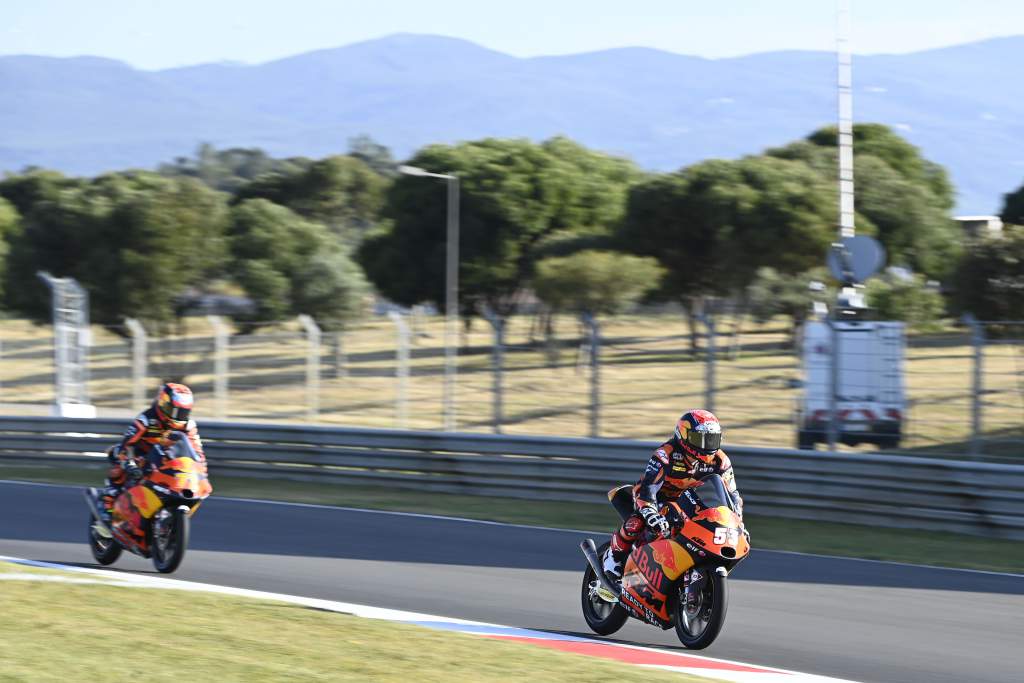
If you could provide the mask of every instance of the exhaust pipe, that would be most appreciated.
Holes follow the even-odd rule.
[[[112,531],[103,520],[101,514],[96,505],[97,499],[97,492],[95,488],[90,488],[85,491],[85,497],[86,501],[94,520],[94,527],[98,527],[98,531],[106,538],[113,538]]]
[[[588,538],[579,544],[582,551],[602,587],[617,599],[619,598],[621,591],[620,587],[613,584],[607,577],[604,572],[602,563],[598,555],[596,545],[592,539]]]

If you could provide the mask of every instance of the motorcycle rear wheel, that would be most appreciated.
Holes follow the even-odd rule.
[[[163,536],[158,537],[158,533],[154,531],[152,541],[152,562],[157,571],[161,573],[171,573],[175,571],[183,560],[188,543],[190,521],[187,513],[177,510],[171,511],[172,518],[168,523],[170,527]]]
[[[581,593],[582,613],[589,627],[596,633],[600,635],[609,635],[619,630],[627,620],[629,615],[622,606],[617,603],[610,603],[597,596],[595,590],[598,580],[593,568],[587,563],[583,578]],[[599,557],[603,555],[609,544],[605,543],[598,550]]]
[[[710,568],[700,570],[708,574],[703,583],[695,600],[688,605],[682,583],[679,584],[678,595],[674,603],[673,620],[677,636],[682,644],[689,649],[705,649],[717,638],[723,626],[728,606],[728,590],[726,577]]]
[[[94,528],[95,520],[90,513],[88,524],[88,535],[90,551],[98,564],[106,566],[115,562],[120,556],[123,550],[120,544],[112,538],[104,538],[98,535]]]

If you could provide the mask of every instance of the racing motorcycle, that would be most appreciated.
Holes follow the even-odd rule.
[[[105,519],[100,492],[95,488],[86,489],[85,498],[90,510],[88,541],[93,556],[100,565],[110,565],[118,559],[124,549],[146,558],[151,558],[154,566],[160,573],[170,573],[176,570],[183,559],[188,543],[191,517],[212,491],[205,459],[196,453],[189,440],[180,434],[167,451],[157,445],[152,448],[142,469],[143,477],[127,485],[114,502],[109,524]]]
[[[647,528],[637,541],[623,568],[622,585],[604,573],[601,558],[608,544],[597,548],[589,537],[580,545],[587,560],[581,591],[583,617],[592,630],[602,636],[617,632],[630,616],[667,630],[674,627],[679,640],[689,649],[703,649],[714,641],[724,624],[728,603],[727,576],[750,551],[749,537],[721,477],[716,474],[703,479],[694,487],[684,490],[677,500],[662,506],[660,511],[670,523],[670,531],[663,537]],[[611,490],[607,496],[624,520],[633,514],[631,486],[622,486]]]

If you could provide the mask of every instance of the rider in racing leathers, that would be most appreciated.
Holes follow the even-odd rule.
[[[131,425],[126,431],[120,443],[108,450],[107,456],[112,466],[108,472],[107,487],[102,490],[101,502],[108,521],[114,502],[125,486],[139,479],[143,475],[142,466],[153,447],[158,445],[166,449],[179,437],[176,433],[184,434],[189,440],[197,456],[201,459],[205,458],[196,423],[190,417],[194,401],[193,393],[186,385],[175,383],[166,383],[159,390],[151,406],[135,417]]]
[[[697,485],[701,478],[719,473],[733,498],[737,510],[742,518],[742,499],[737,491],[730,459],[720,449],[722,430],[719,421],[711,412],[704,410],[689,410],[678,419],[673,436],[655,450],[640,481],[633,488],[634,512],[612,536],[610,545],[603,558],[603,568],[608,575],[615,579],[621,579],[623,563],[645,525],[661,535],[668,533],[669,523],[659,511],[660,506],[679,497],[685,489]]]

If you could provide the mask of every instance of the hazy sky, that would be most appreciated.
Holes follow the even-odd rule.
[[[0,0],[0,54],[97,55],[119,59],[142,68],[152,69],[221,60],[255,63],[319,48],[333,47],[398,32],[429,33],[464,38],[516,56],[571,53],[623,46],[645,46],[714,58],[778,49],[834,49],[835,0],[518,0],[511,2],[479,0]],[[1019,0],[852,0],[855,53],[904,52],[1024,32],[1024,2]]]

